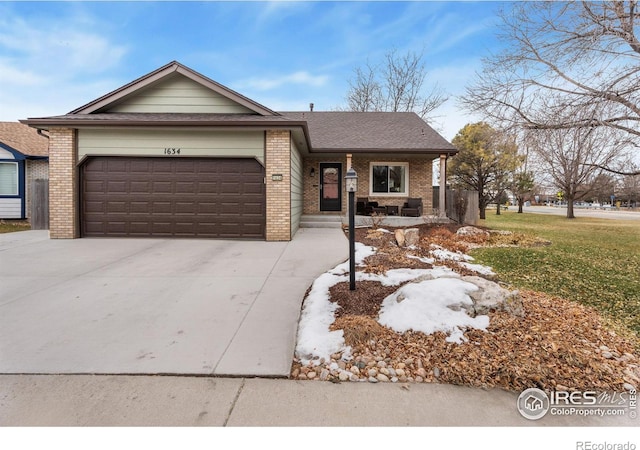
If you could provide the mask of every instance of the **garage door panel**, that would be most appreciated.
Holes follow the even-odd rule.
[[[84,236],[129,236],[243,238],[264,238],[265,224],[265,204],[264,169],[257,161],[245,159],[163,158],[139,158],[95,157],[88,160],[82,169],[82,231]]]

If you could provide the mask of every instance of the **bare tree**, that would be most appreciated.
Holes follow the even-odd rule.
[[[501,14],[502,22],[500,37],[507,43],[504,51],[486,58],[475,82],[467,88],[461,103],[469,110],[481,114],[495,126],[525,128],[531,130],[568,130],[589,127],[607,127],[623,132],[629,146],[638,146],[640,130],[640,41],[636,33],[640,20],[637,1],[580,2],[515,2]]]
[[[616,158],[619,152],[612,131],[602,127],[586,127],[588,128],[536,130],[530,134],[529,147],[543,167],[553,183],[563,194],[564,198],[567,202],[567,218],[575,218],[574,211],[574,202],[589,195],[595,178],[603,172],[598,166],[606,167]]]
[[[368,62],[366,65],[355,69],[355,77],[349,83],[350,87],[347,96],[348,109],[352,111],[362,112],[373,111],[379,111],[382,107],[381,103],[383,96],[381,87],[376,77],[376,70]]]
[[[627,175],[622,178],[619,188],[619,192],[618,196],[622,201],[626,202],[628,209],[634,206],[640,198],[640,175]],[[631,167],[636,170],[634,171],[640,172],[640,168],[638,168],[636,164]]]
[[[346,97],[349,110],[365,112],[371,111],[416,112],[422,119],[427,119],[431,113],[446,101],[447,97],[438,86],[434,86],[429,90],[424,89],[427,76],[422,54],[410,52],[401,55],[394,49],[385,54],[384,62],[378,65],[372,65],[368,62],[363,66],[355,69],[355,76],[349,83],[350,87]]]

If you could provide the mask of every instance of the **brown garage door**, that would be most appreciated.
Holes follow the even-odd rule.
[[[264,238],[265,228],[265,192],[263,167],[254,159],[153,158],[113,157],[92,157],[83,165],[81,175],[82,235],[86,237],[122,237],[127,236],[239,238]]]

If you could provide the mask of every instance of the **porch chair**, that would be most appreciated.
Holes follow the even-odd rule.
[[[358,197],[356,201],[356,214],[361,215],[370,215],[374,212],[374,208],[378,208],[379,206],[378,202],[370,202],[368,198]]]
[[[401,216],[420,217],[423,213],[423,209],[422,198],[408,198],[407,202],[405,202],[402,208],[401,212]]]

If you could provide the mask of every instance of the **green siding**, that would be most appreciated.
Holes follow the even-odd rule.
[[[301,155],[293,140],[291,140],[291,237],[293,237],[298,230],[303,210],[303,167]]]
[[[245,131],[241,132],[225,131],[181,130],[170,130],[90,129],[80,129],[78,133],[78,158],[88,155],[151,156],[165,156],[165,148],[180,148],[180,156],[233,157],[254,157],[264,164],[264,131]]]
[[[125,99],[121,102],[109,108],[106,112],[119,113],[234,113],[251,114],[255,112],[223,96],[200,84],[181,75],[174,75],[148,87]]]

